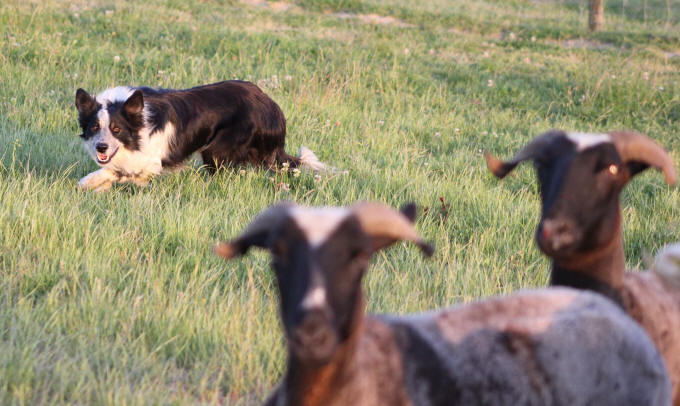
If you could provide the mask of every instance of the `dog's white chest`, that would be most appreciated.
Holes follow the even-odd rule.
[[[162,172],[162,162],[169,154],[171,138],[174,134],[174,126],[168,122],[162,131],[158,131],[151,135],[147,132],[142,135],[139,150],[133,151],[122,148],[109,166],[116,171],[131,177],[147,177],[157,175]]]

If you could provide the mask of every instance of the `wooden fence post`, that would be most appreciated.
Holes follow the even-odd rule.
[[[589,27],[591,31],[596,31],[603,27],[604,21],[604,0],[589,0]]]

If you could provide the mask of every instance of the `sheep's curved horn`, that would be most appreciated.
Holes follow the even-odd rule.
[[[495,157],[487,152],[484,153],[488,169],[497,177],[501,179],[505,177],[509,173],[521,162],[528,159],[534,158],[537,152],[550,143],[557,137],[566,135],[563,131],[553,130],[542,134],[536,137],[528,144],[524,148],[517,152],[513,158],[505,162]]]
[[[677,174],[675,166],[672,159],[665,149],[654,140],[645,135],[631,131],[620,131],[610,133],[612,141],[623,161],[626,162],[636,161],[652,167],[663,172],[666,182],[670,185],[674,185],[677,181]]]
[[[372,203],[369,202],[357,204],[352,207],[352,212],[358,219],[364,232],[373,238],[373,249],[376,251],[392,244],[397,241],[403,240],[415,243],[425,255],[430,256],[433,254],[434,248],[420,237],[409,218],[404,214],[380,203]],[[412,206],[407,206],[406,210],[410,213],[412,210]]]
[[[262,248],[266,248],[266,242],[270,230],[282,219],[283,219],[288,211],[293,205],[292,203],[281,203],[263,210],[238,237],[230,242],[221,242],[214,246],[213,251],[218,255],[227,259],[231,259],[245,254],[251,246],[255,245]]]

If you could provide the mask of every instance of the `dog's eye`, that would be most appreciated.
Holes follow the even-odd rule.
[[[100,125],[97,123],[96,123],[92,125],[91,129],[94,133],[95,132],[100,130]]]
[[[116,127],[113,127],[111,130],[113,134],[119,134],[120,132],[120,128]]]

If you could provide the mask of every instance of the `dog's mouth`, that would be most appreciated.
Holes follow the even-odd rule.
[[[102,165],[105,164],[109,163],[111,160],[116,154],[118,150],[119,149],[115,149],[112,153],[108,154],[97,152],[96,155],[96,159],[97,163]]]

